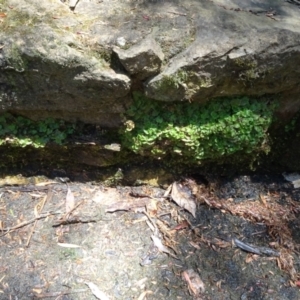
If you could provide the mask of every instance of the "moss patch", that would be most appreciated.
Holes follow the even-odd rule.
[[[32,146],[36,148],[43,147],[48,143],[51,142],[61,145],[65,141],[68,136],[74,132],[75,126],[74,124],[69,124],[61,120],[56,120],[49,118],[45,120],[37,122],[34,122],[26,118],[19,116],[14,116],[7,113],[0,116],[0,145],[7,144],[20,147]]]
[[[268,129],[272,121],[273,109],[266,101],[249,99],[245,97],[230,99],[226,98],[212,101],[205,105],[201,105],[197,103],[163,103],[148,99],[139,94],[135,94],[133,104],[127,112],[126,128],[123,132],[123,145],[134,152],[142,155],[160,158],[168,156],[178,163],[180,162],[189,164],[200,163],[207,160],[217,160],[238,153],[248,154],[256,151],[268,151]]]

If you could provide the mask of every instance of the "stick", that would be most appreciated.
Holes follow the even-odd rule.
[[[4,236],[10,232],[23,227],[28,225],[36,221],[47,217],[51,215],[55,215],[63,213],[61,212],[50,212],[43,214],[36,217],[28,221],[25,221],[21,223],[10,228],[5,228],[0,231],[7,231],[4,234],[0,235],[0,237]]]
[[[263,255],[262,254],[269,256],[276,256],[276,257],[280,256],[280,254],[279,252],[267,247],[259,247],[244,243],[241,241],[235,238],[233,241],[237,247],[245,251],[259,255]]]
[[[53,195],[53,191],[50,189],[48,189],[48,192],[46,196],[45,196],[41,206],[39,214],[40,213],[41,213],[45,205],[45,203],[51,199]],[[38,220],[35,220],[33,227],[30,234],[29,235],[26,243],[26,247],[28,247],[32,236],[35,230],[35,228],[38,222]]]
[[[172,11],[168,11],[168,13],[169,13],[182,16],[187,16],[187,14],[183,13],[174,12]]]
[[[35,294],[35,297],[39,299],[51,297],[57,297],[70,294],[77,293],[87,292],[89,290],[85,289],[78,289],[80,290],[69,291],[63,292],[65,291],[59,292],[47,293],[39,294]]]

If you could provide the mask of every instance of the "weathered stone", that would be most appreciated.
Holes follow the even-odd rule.
[[[281,119],[290,118],[300,109],[300,17],[299,1],[269,0],[262,1],[224,0],[150,0],[141,1],[79,0],[71,12],[67,1],[51,0],[47,1],[33,0],[0,0],[0,112],[9,112],[26,116],[36,120],[52,117],[73,121],[81,121],[111,128],[119,127],[124,121],[122,116],[132,101],[132,92],[138,91],[153,99],[165,101],[187,101],[203,102],[217,97],[266,96],[270,99],[281,99],[277,114]],[[121,45],[128,50],[115,48]]]
[[[130,87],[130,78],[123,74],[115,72],[96,50],[85,46],[77,36],[55,23],[56,18],[60,19],[72,16],[71,12],[61,4],[57,2],[51,3],[51,8],[44,4],[33,1],[15,1],[11,0],[8,4],[15,8],[7,12],[7,19],[2,25],[4,29],[0,34],[0,42],[2,46],[0,60],[1,71],[0,76],[0,110],[18,113],[34,119],[45,117],[62,117],[67,120],[95,123],[110,127],[116,127],[120,125],[120,114],[126,109]],[[43,15],[43,21],[37,19],[36,14]],[[73,24],[80,22],[75,18]]]
[[[164,55],[160,47],[152,37],[147,37],[146,39],[126,50],[119,48],[115,47],[114,51],[118,56],[122,64],[130,75],[134,75],[142,80],[149,77],[159,73],[164,57]]]
[[[258,5],[255,1],[238,1],[212,1],[197,11],[201,17],[197,18],[197,31],[195,41],[184,51],[170,60],[169,65],[157,76],[148,82],[145,87],[148,96],[157,100],[170,101],[186,100],[203,101],[217,97],[240,95],[248,95],[259,96],[269,94],[279,94],[287,91],[291,94],[299,93],[300,89],[299,80],[299,69],[294,66],[300,64],[300,24],[299,20],[300,10],[294,12],[291,5],[282,1],[272,2],[267,1],[263,4]]]

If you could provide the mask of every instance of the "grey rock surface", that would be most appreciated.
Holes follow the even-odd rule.
[[[193,12],[202,17],[197,18],[195,41],[185,50],[170,60],[163,72],[148,82],[145,87],[148,96],[158,100],[169,101],[178,101],[184,99],[196,101],[205,101],[215,97],[241,95],[252,95],[259,96],[269,94],[284,94],[288,91],[289,95],[299,93],[299,68],[294,67],[300,63],[300,22],[300,9],[283,1],[231,1],[211,1],[202,6],[194,4]]]
[[[300,107],[300,68],[300,17],[300,9],[296,2],[279,0],[252,1],[232,0],[188,0],[116,1],[80,0],[71,11],[67,3],[56,0],[43,1],[35,0],[9,0],[0,2],[0,9],[6,15],[0,19],[0,110],[21,114],[34,119],[50,116],[74,121],[78,120],[110,127],[118,127],[122,122],[121,115],[131,102],[130,92],[135,90],[136,79],[142,81],[152,75],[142,88],[148,97],[164,101],[179,101],[186,100],[203,102],[215,97],[245,95],[259,96],[264,95],[279,95],[282,100],[280,111],[283,115],[296,112]],[[126,50],[117,50],[120,61],[112,55],[119,39],[124,39]]]
[[[115,46],[114,50],[125,69],[129,72],[130,75],[135,75],[141,80],[157,74],[160,70],[164,57],[164,55],[160,47],[151,36],[146,38],[137,44],[126,50]]]

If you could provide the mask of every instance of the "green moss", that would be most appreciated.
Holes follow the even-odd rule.
[[[200,163],[206,160],[215,160],[241,152],[247,154],[268,149],[268,136],[267,131],[272,121],[273,108],[268,106],[264,100],[251,100],[245,97],[230,99],[221,99],[212,101],[205,105],[201,105],[197,103],[163,103],[148,99],[139,94],[135,94],[133,104],[127,112],[127,118],[126,127],[123,132],[123,146],[138,154],[160,158],[170,155],[175,161],[189,164]]]
[[[164,90],[165,89],[174,88],[178,89],[181,84],[185,84],[187,81],[189,75],[188,72],[181,70],[171,75],[163,75],[162,79],[158,82],[160,88]]]
[[[10,50],[8,51],[6,56],[8,65],[7,69],[12,69],[19,73],[24,72],[27,68],[27,62],[23,57],[22,59],[21,53],[17,46],[18,45],[13,44],[10,46]]]
[[[256,60],[251,58],[237,58],[233,60],[234,65],[239,69],[239,80],[247,82],[250,82],[260,77],[259,72],[258,64]]]
[[[67,137],[74,132],[75,125],[67,123],[63,121],[56,120],[49,118],[43,121],[35,122],[20,116],[16,117],[7,113],[0,116],[0,145],[9,144],[14,146],[25,147],[29,145],[36,148],[43,147],[50,142],[55,143],[59,145],[63,144]]]

